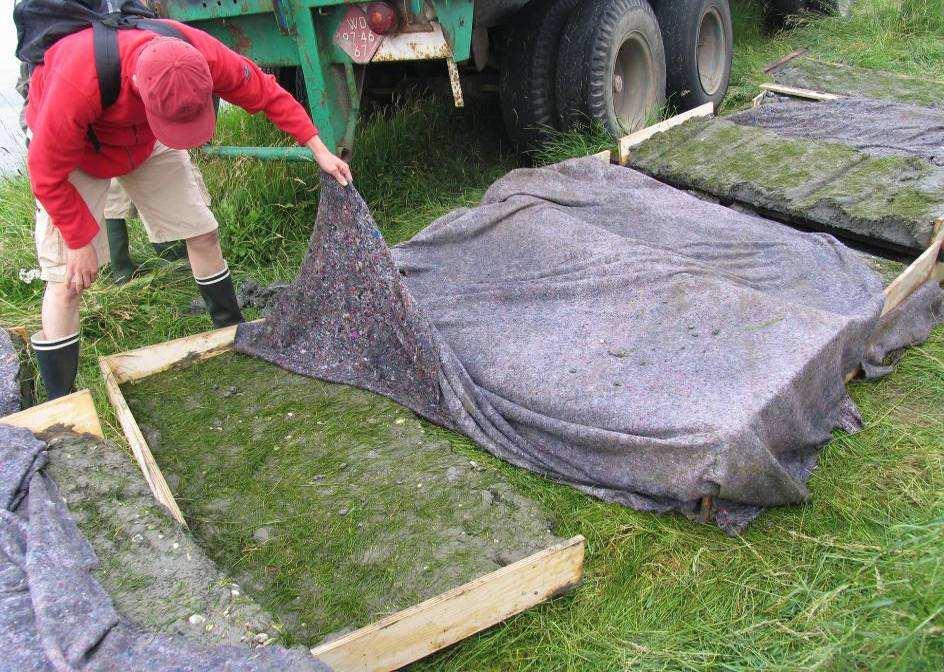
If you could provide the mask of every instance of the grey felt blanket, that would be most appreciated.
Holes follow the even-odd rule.
[[[794,99],[779,99],[731,116],[729,119],[739,124],[762,127],[787,137],[836,141],[876,156],[901,155],[913,155],[938,166],[944,166],[944,110],[888,101],[865,98],[842,98],[837,100],[817,102],[801,101]]]
[[[810,497],[806,485],[820,448],[838,425],[854,426],[855,411],[844,390],[843,377],[861,362],[883,307],[882,282],[856,255],[829,235],[802,232],[697,199],[637,172],[589,158],[545,168],[515,171],[493,184],[477,208],[457,210],[437,220],[411,240],[388,251],[358,193],[324,179],[317,224],[297,281],[276,298],[266,322],[239,326],[236,348],[303,374],[348,383],[388,395],[434,421],[458,430],[507,461],[603,498],[644,510],[694,512],[703,495],[716,497],[715,522],[731,533],[742,529],[763,507],[801,502]],[[911,320],[919,312],[930,325],[932,307],[940,305],[940,288],[932,287],[898,319]],[[916,331],[888,328],[881,348],[892,350],[914,339]]]
[[[275,647],[252,650],[229,646],[202,649],[183,637],[148,634],[119,617],[107,594],[89,573],[98,562],[90,546],[77,528],[52,481],[44,472],[46,445],[25,430],[0,424],[0,672],[272,672],[281,671],[304,672],[327,671],[328,667],[303,654]]]
[[[19,355],[8,332],[0,327],[0,417],[13,413],[21,409],[20,368]]]

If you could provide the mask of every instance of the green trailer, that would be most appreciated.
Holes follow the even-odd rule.
[[[355,1],[347,0],[156,0],[158,13],[204,30],[279,75],[283,85],[306,103],[328,146],[345,155],[351,152],[368,67],[411,61],[440,61],[442,77],[450,84],[456,106],[463,104],[463,81],[469,73],[497,70],[502,112],[511,137],[522,146],[534,145],[554,130],[564,130],[596,120],[616,137],[639,128],[653,110],[668,101],[680,111],[709,102],[720,103],[727,89],[731,63],[732,38],[729,0],[418,0]],[[208,147],[209,153],[288,159],[310,159],[304,148]]]

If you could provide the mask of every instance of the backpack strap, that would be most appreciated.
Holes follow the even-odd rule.
[[[121,80],[121,66],[118,53],[117,30],[112,26],[97,21],[92,23],[95,66],[99,83],[100,97],[103,110],[112,105],[117,99],[120,92]]]

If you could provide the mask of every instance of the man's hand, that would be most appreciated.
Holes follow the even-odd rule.
[[[97,276],[99,267],[97,253],[91,243],[77,249],[66,249],[66,286],[77,294],[81,293],[92,285]]]
[[[306,145],[312,152],[316,161],[323,171],[331,175],[338,181],[341,186],[346,186],[353,181],[350,168],[346,162],[331,152],[317,134]]]

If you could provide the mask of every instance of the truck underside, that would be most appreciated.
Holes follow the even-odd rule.
[[[457,106],[463,104],[461,67],[466,72],[497,68],[503,115],[511,138],[524,149],[540,143],[552,133],[589,124],[600,124],[614,137],[636,130],[667,104],[681,111],[707,102],[720,103],[728,86],[732,51],[731,22],[728,0],[447,0],[388,0],[384,2],[351,2],[347,0],[161,0],[156,7],[161,14],[201,28],[279,75],[281,83],[307,105],[327,145],[343,153],[351,152],[368,65],[439,60],[452,89]],[[241,152],[234,148],[223,153],[250,153],[261,158],[308,158],[302,149],[253,149]]]

